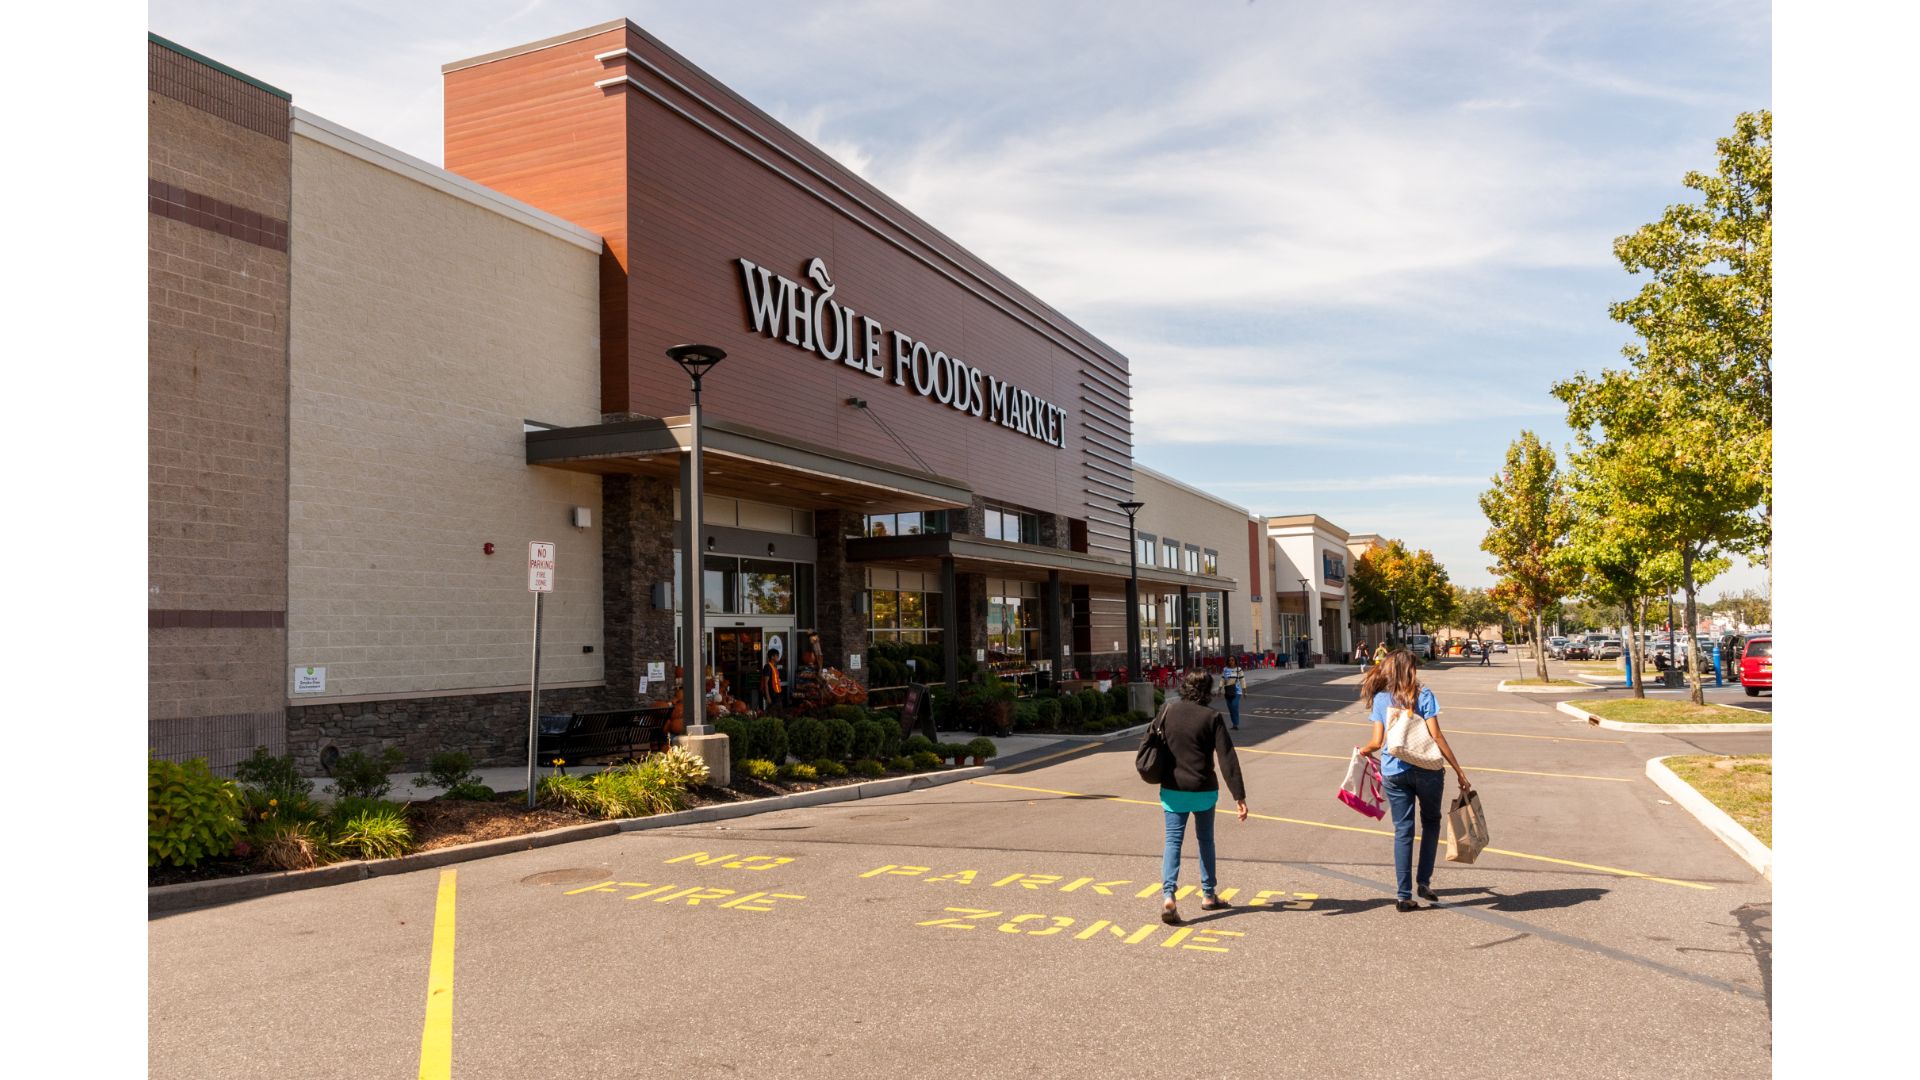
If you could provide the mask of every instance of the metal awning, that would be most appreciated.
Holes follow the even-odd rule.
[[[842,509],[861,514],[963,508],[971,504],[973,492],[960,481],[822,447],[723,420],[703,420],[704,490],[711,495],[753,499],[810,509]],[[687,416],[680,416],[530,431],[525,435],[528,464],[592,473],[641,475],[677,483],[692,434]]]
[[[1123,589],[1129,578],[1130,565],[1088,553],[953,534],[930,534],[848,539],[848,561],[895,569],[937,571],[943,559],[953,557],[956,572],[1044,580],[1050,571],[1059,571],[1063,583]],[[1236,592],[1239,586],[1235,578],[1195,575],[1154,567],[1141,567],[1138,572],[1142,590],[1165,592],[1185,587],[1194,592]]]

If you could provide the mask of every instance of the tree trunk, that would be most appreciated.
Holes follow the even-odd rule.
[[[1623,653],[1629,658],[1631,691],[1634,698],[1644,698],[1644,656],[1640,649],[1639,643],[1641,639],[1640,628],[1636,618],[1639,604],[1637,599],[1625,604],[1627,639]]]
[[[1544,610],[1536,610],[1533,614],[1533,649],[1538,677],[1544,684],[1549,678],[1548,669],[1544,649]]]
[[[1691,548],[1682,548],[1683,589],[1685,594],[1684,618],[1687,629],[1690,684],[1690,701],[1697,706],[1704,706],[1704,695],[1700,665],[1700,650],[1697,639],[1695,583],[1692,575],[1693,553]]]

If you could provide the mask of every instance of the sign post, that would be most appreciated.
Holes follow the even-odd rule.
[[[534,598],[534,618],[527,760],[527,809],[532,810],[536,804],[536,757],[539,723],[541,639],[544,594],[552,590],[555,576],[555,546],[552,542],[530,541],[528,559],[528,589]]]

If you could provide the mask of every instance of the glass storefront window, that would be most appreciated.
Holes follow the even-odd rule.
[[[896,639],[899,625],[899,592],[892,590],[873,590],[871,605],[872,610],[871,621],[873,637],[875,641],[890,641]]]
[[[739,560],[734,558],[713,556],[704,556],[704,572],[702,589],[703,609],[709,612],[736,613],[741,609],[738,602]]]
[[[1199,574],[1199,549],[1192,546],[1186,546],[1184,553],[1184,571],[1190,574]]]
[[[924,594],[916,592],[900,592],[899,597],[899,627],[903,630],[926,630]]]
[[[1219,556],[1217,552],[1210,550],[1204,550],[1202,554],[1202,565],[1201,572],[1208,576],[1219,576]]]
[[[752,559],[745,559],[741,561],[740,578],[743,596],[742,614],[789,615],[795,614],[795,583],[792,563]]]
[[[1162,545],[1163,558],[1160,565],[1170,569],[1177,569],[1179,565],[1179,543],[1174,540],[1163,540]]]
[[[1157,550],[1157,538],[1150,534],[1136,536],[1136,555],[1139,565],[1145,567],[1155,567],[1155,557]]]

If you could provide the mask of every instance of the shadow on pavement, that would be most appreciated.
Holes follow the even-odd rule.
[[[1507,895],[1494,893],[1492,889],[1478,888],[1435,889],[1435,893],[1450,907],[1484,907],[1491,911],[1510,912],[1524,912],[1573,907],[1586,902],[1596,901],[1608,894],[1610,890],[1590,887],[1538,890]],[[1459,894],[1482,894],[1466,900],[1451,899]]]

